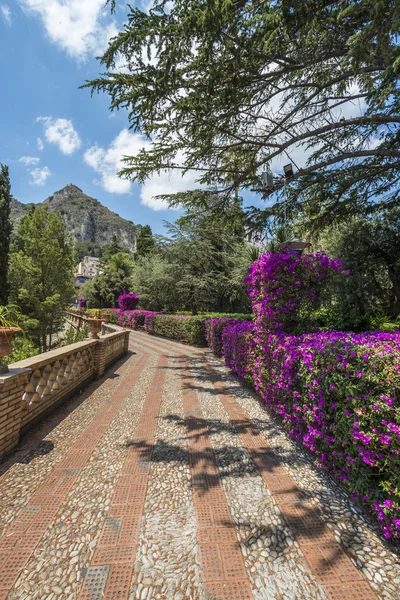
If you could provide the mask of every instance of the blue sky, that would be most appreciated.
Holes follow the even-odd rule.
[[[114,18],[104,6],[104,0],[0,0],[0,67],[2,83],[0,98],[0,162],[7,164],[10,169],[13,196],[23,202],[39,202],[69,183],[74,183],[85,192],[124,217],[136,223],[150,224],[155,232],[162,232],[162,220],[173,221],[180,213],[164,207],[154,199],[154,195],[193,186],[194,179],[189,175],[183,182],[178,174],[169,179],[167,175],[153,179],[143,187],[116,178],[122,154],[134,154],[143,144],[141,137],[128,131],[126,114],[122,112],[109,115],[107,95],[90,96],[90,90],[78,90],[85,80],[95,77],[100,72],[99,63],[95,59],[105,47],[107,40],[121,25],[127,10],[125,3],[121,3]]]

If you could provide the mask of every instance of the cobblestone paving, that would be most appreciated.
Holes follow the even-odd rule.
[[[253,393],[242,386],[211,353],[137,332],[131,333],[131,349],[135,352],[108,371],[106,376],[66,403],[22,439],[19,447],[0,464],[0,600],[341,600],[400,599],[400,562],[398,556],[384,543],[362,512],[336,484],[315,469],[309,456],[292,442]]]

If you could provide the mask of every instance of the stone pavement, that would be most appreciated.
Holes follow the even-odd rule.
[[[244,387],[208,352],[133,331],[130,344],[133,353],[106,373],[106,377],[90,385],[82,394],[64,404],[23,438],[18,448],[0,464],[0,600],[140,600],[163,599],[223,600],[400,599],[400,559],[381,539],[361,511],[336,484],[313,467],[311,458],[291,441],[253,393]]]

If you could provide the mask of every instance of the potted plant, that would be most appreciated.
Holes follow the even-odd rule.
[[[102,325],[103,319],[99,317],[101,316],[100,310],[95,309],[91,309],[90,314],[91,316],[87,319],[89,326],[89,332],[90,330],[89,337],[92,339],[99,339],[98,333],[101,332]]]
[[[3,358],[11,354],[13,350],[12,343],[12,338],[14,333],[21,331],[21,328],[19,327],[17,322],[19,311],[18,307],[15,305],[10,305],[6,306],[0,306],[0,374],[8,373],[8,366],[2,362]]]

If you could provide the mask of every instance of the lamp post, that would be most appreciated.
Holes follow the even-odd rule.
[[[302,240],[294,234],[291,238],[279,244],[279,249],[288,249],[293,251],[297,253],[299,257],[302,255],[305,249],[311,246],[311,244]]]

